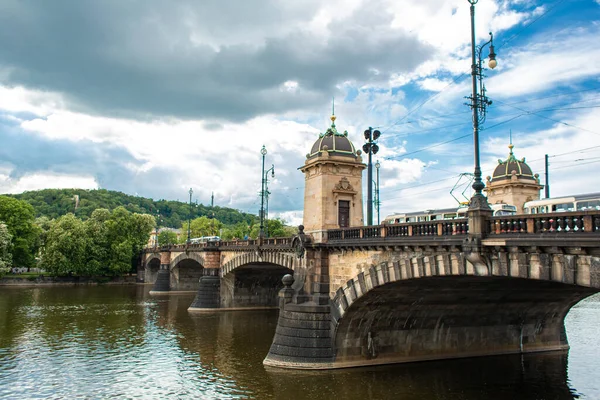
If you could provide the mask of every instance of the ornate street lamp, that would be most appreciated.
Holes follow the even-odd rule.
[[[364,131],[364,136],[367,141],[363,146],[363,151],[368,154],[368,187],[367,210],[367,225],[373,225],[373,188],[372,159],[372,155],[378,152],[379,148],[375,141],[380,137],[381,133],[379,130],[374,130],[370,127]]]
[[[380,160],[378,160],[375,165],[376,171],[377,172],[376,177],[376,184],[375,203],[377,211],[377,225],[381,224],[380,223],[380,189],[379,176],[379,172],[381,165],[379,161]]]
[[[191,241],[191,225],[192,205],[192,196],[193,192],[192,188],[190,188],[189,193],[189,204],[190,206],[188,218],[188,223],[187,240],[187,244],[189,245]]]
[[[489,44],[490,46],[489,61],[488,66],[492,69],[496,67],[497,63],[495,56],[493,42],[493,36],[491,32],[489,41],[480,46],[475,46],[475,27],[474,23],[475,5],[479,0],[466,0],[470,3],[471,29],[472,67],[472,95],[466,98],[470,100],[470,103],[466,103],[472,110],[474,150],[474,181],[472,186],[475,192],[470,200],[469,209],[478,209],[489,210],[490,208],[486,198],[482,192],[485,186],[481,177],[479,142],[479,130],[480,126],[485,120],[487,107],[493,103],[486,96],[486,91],[483,80],[481,53],[484,47]]]

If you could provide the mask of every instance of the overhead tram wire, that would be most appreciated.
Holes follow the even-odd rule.
[[[463,135],[459,137],[446,141],[437,143],[433,145],[429,146],[410,152],[406,153],[396,156],[385,157],[384,159],[387,160],[396,160],[399,158],[403,158],[409,155],[419,153],[432,148],[438,147],[442,145],[450,143],[464,138],[469,137],[473,134],[470,133],[469,134]]]
[[[563,125],[577,129],[590,133],[597,135],[600,135],[600,133],[595,132],[590,130],[573,125],[566,122],[541,115],[538,114],[539,111],[530,111],[514,106],[509,106],[530,115],[534,115],[544,119],[546,119]],[[494,100],[500,104],[504,104],[509,105],[498,100]]]
[[[592,91],[600,90],[600,88],[590,88],[569,92],[565,92],[552,95],[539,97],[518,101],[511,103],[504,103],[501,107],[534,102],[559,97],[569,96],[585,92]],[[470,114],[472,112],[468,110],[466,111],[460,111],[448,114],[437,115],[426,117],[422,117],[418,120],[411,120],[396,124],[395,126],[402,125],[418,123],[421,120],[429,121],[433,121],[450,117],[466,114]],[[570,102],[569,104],[578,104],[578,103],[591,101],[600,98],[600,97],[591,99],[585,99],[583,100]]]
[[[522,112],[521,113],[513,117],[490,126],[483,129],[482,132],[488,131],[501,125],[505,124],[523,116],[533,115],[574,128],[579,129],[591,133],[600,135],[598,133],[558,120],[536,114],[541,111],[536,110],[530,111],[513,106],[510,106]],[[406,157],[406,156],[419,153],[429,149],[433,148],[465,138],[471,135],[470,133],[452,139],[429,146],[424,147],[414,151],[394,156],[386,157],[383,159],[391,160],[395,160]],[[440,127],[419,131],[417,132],[425,132],[444,128],[445,127]],[[451,127],[463,125],[468,123],[462,123],[447,126],[446,127]],[[501,101],[496,100],[497,102]]]
[[[408,189],[418,188],[445,181],[456,178],[460,176],[460,174],[455,174],[452,176],[436,180],[418,184],[413,185],[395,189],[391,190],[385,190],[385,193],[391,193],[400,191]]]
[[[386,128],[381,130],[382,134],[389,131],[393,127],[398,125],[410,115],[417,111],[427,103],[434,99],[442,93],[449,87],[460,81],[469,75],[471,71],[464,72],[455,78],[447,85],[438,92],[430,96],[417,106],[411,110],[400,119],[395,122]],[[518,36],[524,31],[532,25],[547,15],[565,0],[560,0],[549,8],[543,13],[539,16],[527,24],[520,30],[507,39],[503,41],[500,45],[496,46],[496,51],[503,47]]]
[[[390,198],[386,198],[386,201],[401,199],[408,197],[418,196],[423,194],[435,192],[443,190],[449,190],[453,188],[455,186],[447,186],[445,187],[441,187],[434,189],[419,192],[415,193],[411,193],[403,194],[402,196],[398,197]]]
[[[421,148],[417,150],[395,156],[386,157],[383,159],[390,160],[395,160],[406,157],[406,156],[422,152],[429,149],[433,148],[456,141],[472,136],[472,132],[452,139]],[[527,115],[526,113],[521,113],[507,120],[498,123],[482,130],[484,132],[491,129],[501,125],[512,121],[522,116]],[[468,124],[466,123],[461,123],[461,125]],[[436,129],[441,129],[440,127]]]

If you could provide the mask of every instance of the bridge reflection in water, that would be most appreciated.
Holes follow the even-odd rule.
[[[600,300],[597,296],[575,307],[567,319],[567,332],[572,342],[567,381],[566,352],[535,353],[512,356],[487,357],[323,371],[305,371],[264,368],[261,362],[269,349],[278,320],[278,310],[237,311],[214,313],[190,313],[186,310],[194,295],[149,296],[145,287],[84,286],[86,287],[6,288],[0,290],[0,384],[0,397],[9,399],[34,398],[258,398],[329,399],[342,397],[349,400],[380,399],[384,398],[467,400],[496,399],[574,399],[579,392],[587,399],[599,399],[598,374],[600,352],[595,342],[600,318]]]
[[[273,293],[282,286],[274,277],[290,271],[294,276],[285,279],[278,299],[280,310],[278,325],[265,365],[284,368],[323,369],[449,358],[568,349],[563,322],[568,310],[580,300],[600,290],[600,211],[587,212],[497,217],[469,213],[469,219],[340,229],[320,232],[318,242],[302,231],[293,238],[278,238],[265,241],[223,242],[191,247],[181,246],[147,251],[139,279],[152,276],[159,263],[153,293],[167,293],[183,285],[180,263],[193,259],[197,268],[190,276],[200,275],[194,309],[203,311],[274,306]]]

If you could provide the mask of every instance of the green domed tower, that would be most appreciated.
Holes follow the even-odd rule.
[[[367,166],[362,162],[361,151],[356,149],[348,137],[347,130],[342,133],[337,130],[335,124],[336,117],[332,114],[331,119],[332,123],[325,133],[321,133],[309,152],[306,156],[305,164],[299,168],[305,175],[305,186],[303,223],[306,233],[312,235],[314,240],[318,242],[326,240],[324,231],[342,227],[363,226],[362,185],[362,172]]]
[[[506,160],[498,160],[498,165],[495,169],[492,176],[487,176],[486,189],[489,204],[505,203],[515,205],[518,213],[524,213],[523,206],[525,202],[540,199],[540,190],[544,187],[539,183],[539,174],[534,174],[523,158],[519,160],[514,156],[513,151],[514,146],[511,141],[509,145],[509,154]]]

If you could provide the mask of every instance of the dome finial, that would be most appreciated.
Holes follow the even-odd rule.
[[[508,145],[509,151],[509,155],[513,155],[513,150],[514,146],[512,142],[512,129],[510,129],[509,132],[509,147]]]
[[[330,118],[332,122],[332,127],[335,127],[335,122],[336,118],[335,113],[335,100],[333,96],[332,99],[332,116]]]

